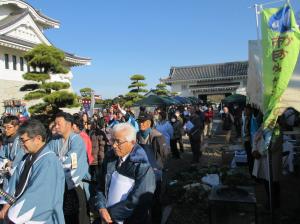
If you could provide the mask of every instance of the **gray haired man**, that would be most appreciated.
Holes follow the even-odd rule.
[[[136,130],[130,123],[121,123],[114,126],[111,141],[113,149],[106,153],[102,166],[102,171],[100,175],[100,183],[96,191],[96,195],[93,203],[100,214],[102,219],[107,223],[128,223],[132,224],[137,223],[151,223],[148,216],[155,188],[155,178],[154,173],[148,161],[147,156],[143,148],[136,143]]]

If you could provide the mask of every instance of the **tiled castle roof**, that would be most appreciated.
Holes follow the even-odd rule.
[[[241,62],[232,62],[217,64],[202,65],[194,66],[171,67],[170,74],[168,78],[162,80],[163,82],[168,83],[176,82],[180,81],[203,80],[220,80],[229,79],[242,78],[242,79],[247,77],[248,61],[243,61]]]

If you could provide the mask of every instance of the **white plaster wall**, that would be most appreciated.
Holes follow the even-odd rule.
[[[8,48],[5,48],[0,46],[0,79],[3,80],[20,81],[24,81],[22,75],[27,72],[27,65],[25,59],[24,60],[24,71],[20,71],[20,59],[24,54],[24,52]],[[51,81],[69,82],[70,84],[73,77],[72,71],[68,71],[70,72],[66,74],[55,74],[51,75]],[[17,57],[17,70],[13,70],[13,66],[12,55],[18,56]],[[9,69],[5,69],[5,54],[9,54]]]
[[[1,80],[0,78],[0,113],[1,115],[4,111],[4,100],[18,99],[17,100],[23,99],[24,95],[29,92],[22,92],[18,90],[25,84],[32,83],[32,82],[23,81],[19,81]],[[26,105],[30,106],[35,104],[39,102],[39,100],[35,100],[35,101],[26,102]]]
[[[0,34],[4,34],[8,36],[10,36],[36,44],[38,43],[42,43],[46,44],[50,46],[51,44],[40,29],[39,29],[37,25],[33,19],[30,15],[26,15],[25,17],[10,26],[7,27],[1,30],[0,29]]]
[[[9,36],[16,38],[21,39],[25,41],[33,43],[38,44],[42,43],[38,36],[35,32],[33,28],[29,26],[22,24],[24,25],[21,25],[15,29],[7,33],[6,35]]]
[[[24,81],[22,75],[27,72],[27,66],[25,60],[24,61],[24,71],[21,71],[20,68],[20,56],[23,56],[23,52],[16,50],[8,48],[5,48],[0,46],[0,79],[3,80],[20,81]],[[18,56],[17,57],[17,70],[13,70],[13,66],[12,55]],[[5,54],[9,54],[9,69],[5,69]]]
[[[1,20],[8,16],[13,10],[11,6],[12,5],[2,5],[0,8],[0,20]]]
[[[27,67],[25,59],[24,62],[24,71],[20,71],[20,58],[23,54],[23,52],[17,50],[6,48],[0,46],[0,114],[4,113],[4,108],[3,101],[13,99],[22,99],[27,92],[22,92],[18,90],[25,84],[34,83],[33,81],[27,81],[23,79],[22,75],[27,72]],[[51,75],[51,81],[55,81],[68,82],[71,84],[71,79],[74,77],[71,71],[67,74],[57,74]],[[8,53],[10,58],[9,63],[9,69],[5,69],[5,63],[4,54]],[[17,70],[13,70],[12,54],[17,56]],[[35,100],[33,101],[29,101],[26,103],[29,107],[37,103],[41,102],[41,100]],[[71,86],[68,90],[74,92]]]
[[[246,87],[240,87],[236,90],[236,94],[246,95]]]
[[[52,74],[51,77],[51,81],[53,81],[66,82],[71,83],[72,77],[73,79],[73,75],[71,71],[71,70],[66,74]]]
[[[182,84],[172,83],[171,88],[171,92],[178,92],[180,96],[185,97],[193,96],[193,93],[189,91],[189,84],[183,83],[185,84]],[[187,89],[183,90],[182,89],[182,85],[186,85],[187,87]]]

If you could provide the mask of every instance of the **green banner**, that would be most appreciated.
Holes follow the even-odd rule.
[[[263,54],[263,74],[264,94],[263,98],[264,108],[264,121],[263,125],[264,129],[268,128],[272,130],[276,123],[277,119],[281,112],[280,109],[280,99],[287,87],[294,70],[297,61],[300,48],[300,36],[299,27],[297,26],[293,10],[289,4],[285,4],[282,8],[276,8],[264,9],[261,13],[262,44]],[[294,97],[300,97],[299,95]]]

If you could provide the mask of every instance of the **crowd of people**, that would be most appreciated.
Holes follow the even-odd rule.
[[[236,134],[235,139],[240,139],[244,147],[247,157],[247,161],[249,170],[249,174],[257,183],[264,183],[267,201],[266,204],[266,209],[276,209],[280,208],[280,187],[279,180],[283,173],[287,174],[293,172],[294,154],[294,147],[292,143],[297,138],[292,134],[286,134],[288,130],[289,132],[293,131],[294,127],[299,126],[299,114],[294,108],[287,108],[277,120],[277,124],[273,130],[266,131],[263,126],[263,113],[258,109],[249,105],[241,107],[237,105],[232,105],[229,109],[226,105],[223,109],[222,118],[222,126],[225,136],[225,145],[233,142],[232,133],[234,129]],[[270,140],[270,144],[268,147],[268,138]]]
[[[162,216],[161,196],[165,188],[165,180],[167,169],[167,162],[169,158],[179,159],[184,149],[182,137],[188,134],[193,154],[192,163],[198,163],[201,156],[200,149],[204,131],[207,138],[212,136],[212,127],[213,111],[211,107],[188,106],[184,107],[173,106],[166,110],[157,107],[152,113],[141,106],[139,114],[135,116],[129,109],[125,110],[118,105],[113,105],[111,108],[97,112],[90,117],[87,113],[77,113],[72,115],[68,113],[62,112],[55,114],[50,122],[32,117],[21,121],[17,116],[7,115],[2,119],[2,128],[0,158],[1,184],[5,194],[1,195],[1,205],[0,218],[3,223],[28,223],[26,222],[83,224],[92,223],[145,223],[160,223]]]
[[[141,106],[139,113],[136,117],[129,109],[125,110],[118,105],[114,105],[110,108],[99,111],[91,116],[84,112],[73,114],[62,112],[55,114],[49,122],[32,118],[25,120],[9,114],[2,119],[2,132],[0,142],[0,178],[2,187],[5,193],[0,192],[1,200],[0,220],[4,223],[65,223],[69,224],[106,223],[160,223],[162,216],[161,197],[166,188],[165,183],[168,170],[167,162],[170,158],[179,159],[184,151],[183,136],[187,136],[191,145],[192,157],[191,164],[198,164],[201,157],[201,145],[205,139],[211,138],[213,134],[212,126],[214,117],[214,109],[210,106],[203,105],[173,106],[167,109],[157,108],[152,112]],[[241,138],[246,151],[250,175],[264,179],[267,191],[268,181],[264,171],[258,163],[263,163],[265,156],[260,148],[262,113],[248,105],[244,107],[233,105],[230,107],[224,106],[220,112],[222,121],[222,128],[225,134],[224,145],[232,142],[232,129],[236,134],[236,139]],[[290,110],[279,119],[281,129],[290,130],[297,116]],[[279,143],[275,142],[273,146],[273,169],[278,169],[278,147]],[[274,170],[274,176],[273,183],[274,195],[278,195],[279,187],[277,175],[278,171]],[[276,196],[273,201],[274,206],[278,206],[280,200]]]

